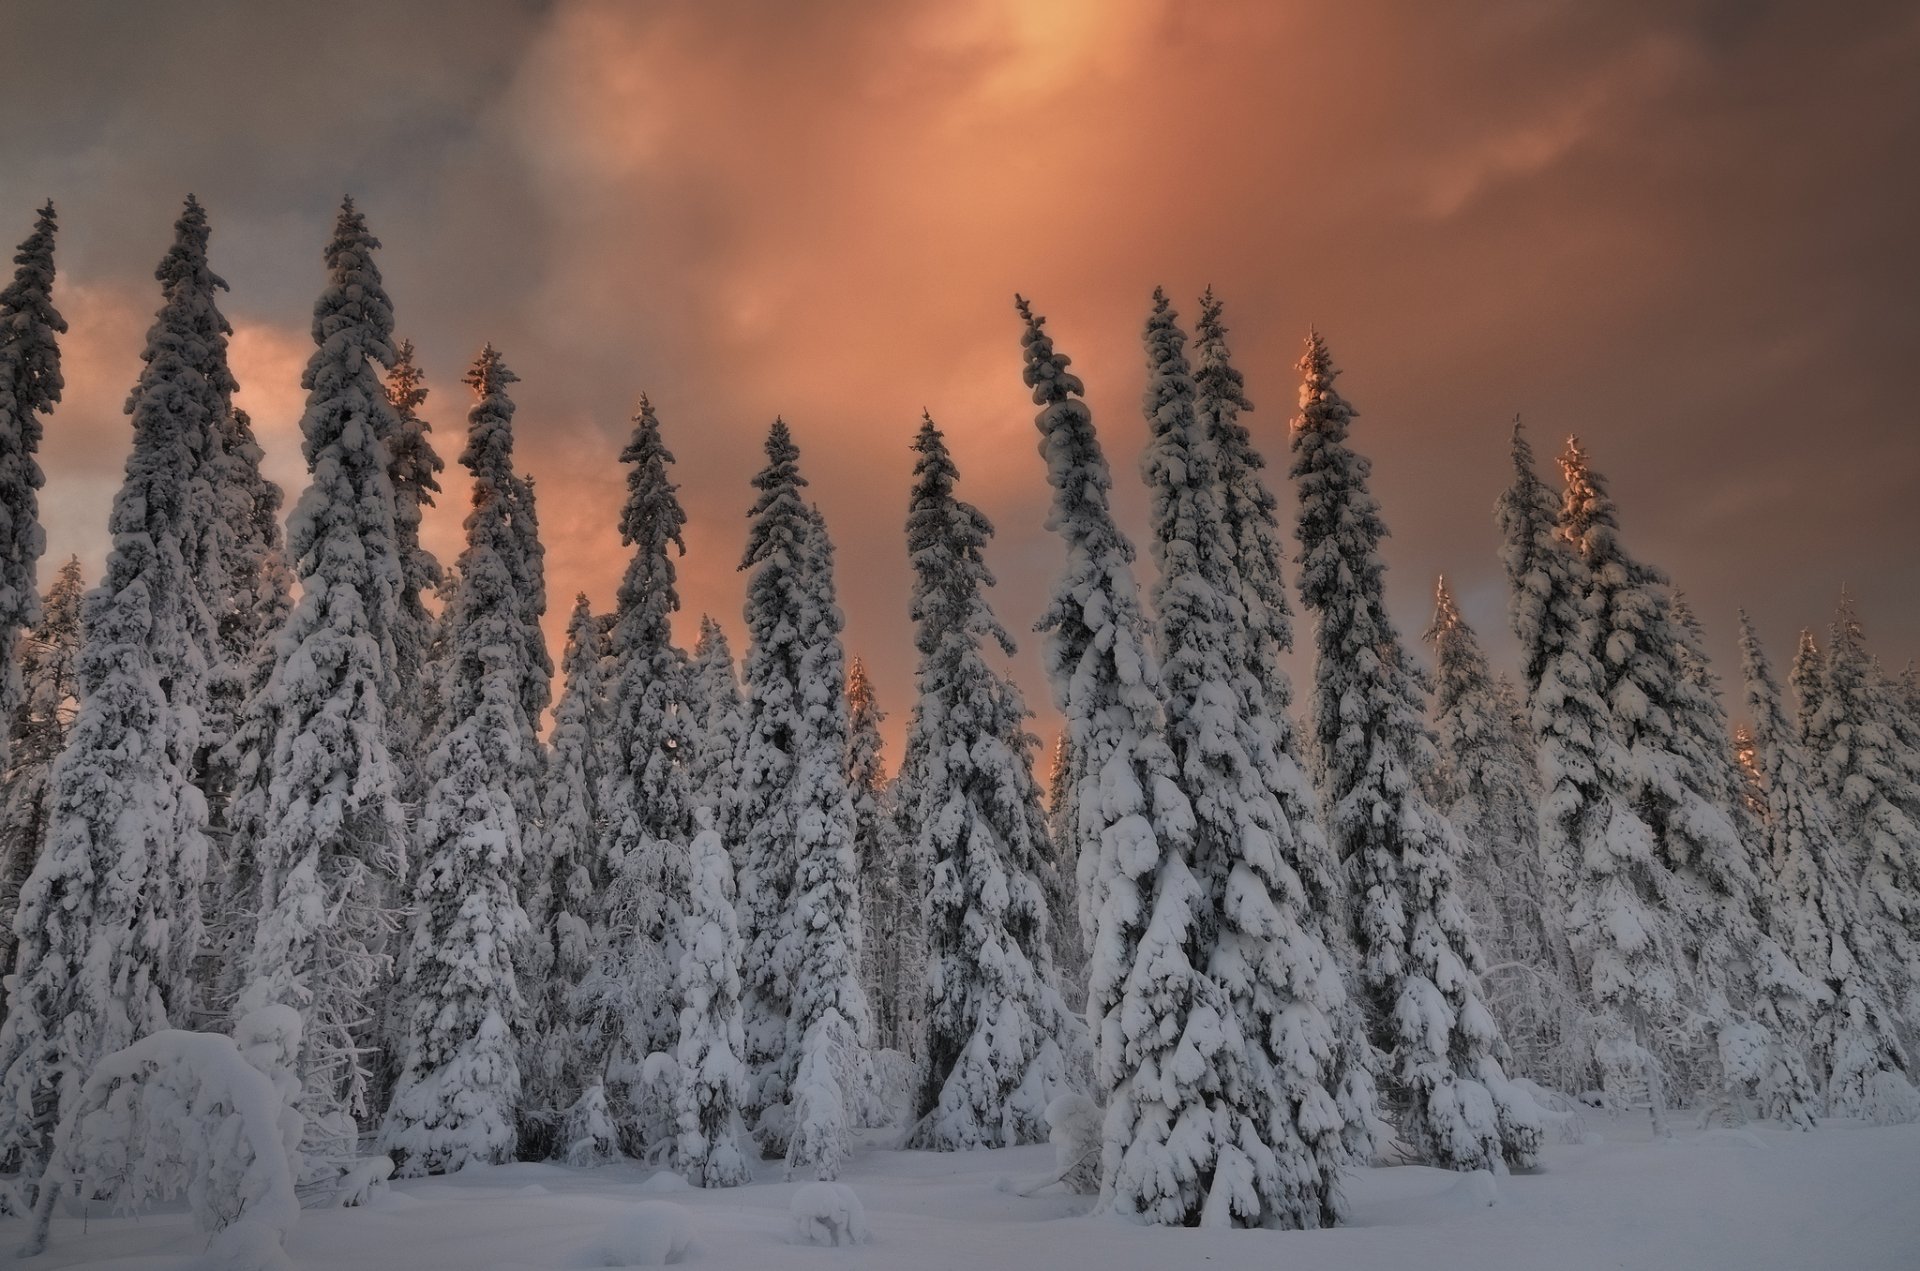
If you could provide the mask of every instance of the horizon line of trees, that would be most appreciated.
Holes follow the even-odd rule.
[[[843,646],[833,544],[786,423],[772,422],[749,513],[744,657],[707,616],[691,651],[672,639],[685,519],[658,410],[643,396],[626,446],[621,541],[631,553],[610,614],[575,599],[555,682],[535,488],[514,460],[514,373],[489,345],[468,370],[465,548],[449,566],[421,545],[421,514],[442,492],[421,370],[396,327],[363,214],[345,200],[327,246],[300,429],[310,482],[285,517],[230,373],[205,208],[189,196],[157,275],[162,296],[127,407],[133,433],[103,578],[88,592],[73,560],[40,597],[37,444],[62,389],[49,203],[0,295],[0,761],[0,1173],[22,1213],[80,1168],[70,1126],[106,1059],[170,1029],[265,1036],[289,1121],[292,1170],[314,1193],[332,1189],[368,1149],[417,1175],[515,1159],[651,1160],[710,1187],[749,1181],[754,1153],[830,1180],[861,1126],[898,1125],[904,1146],[937,1151],[1060,1141],[1063,1181],[1138,1222],[1316,1228],[1342,1220],[1341,1175],[1389,1156],[1462,1169],[1530,1168],[1580,1093],[1664,1120],[1681,1104],[1811,1127],[1820,1113],[1887,1122],[1920,1117],[1920,682],[1877,663],[1845,596],[1826,646],[1803,635],[1785,692],[1742,615],[1745,727],[1732,729],[1697,619],[1660,569],[1628,553],[1605,479],[1571,439],[1551,489],[1516,421],[1511,484],[1497,503],[1520,674],[1496,674],[1442,581],[1422,666],[1385,609],[1382,517],[1327,342],[1308,337],[1288,454],[1296,501],[1291,550],[1217,297],[1204,294],[1191,336],[1159,290],[1143,328],[1151,581],[1143,596],[1084,387],[1023,297],[1021,351],[1065,563],[1036,630],[1063,729],[1043,783],[1027,706],[1002,663],[1016,645],[990,605],[992,523],[959,494],[959,472],[932,416],[922,417],[905,527],[918,667],[903,756],[887,777],[872,682]],[[1312,680],[1299,720],[1287,671],[1297,605],[1311,618]]]

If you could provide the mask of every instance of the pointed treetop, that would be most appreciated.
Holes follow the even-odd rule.
[[[471,368],[463,378],[464,383],[475,389],[477,396],[486,397],[500,394],[507,384],[518,382],[519,377],[506,366],[499,352],[488,342],[476,359]]]
[[[1349,423],[1359,415],[1332,385],[1341,372],[1333,363],[1327,343],[1315,328],[1309,332],[1305,352],[1297,365],[1303,376],[1299,402],[1300,414],[1292,421],[1295,431],[1321,431],[1336,441],[1344,441]]]
[[[1051,338],[1045,332],[1045,317],[1033,313],[1028,302],[1016,295],[1017,309],[1027,325],[1021,341],[1027,355],[1023,381],[1032,389],[1035,404],[1042,405],[1084,395],[1084,385],[1080,379],[1066,370],[1072,360],[1065,355],[1056,353]]]
[[[13,259],[16,269],[8,285],[0,292],[0,355],[10,364],[12,402],[23,418],[28,451],[36,448],[40,433],[29,417],[34,413],[50,413],[60,399],[64,387],[57,344],[52,336],[68,331],[67,323],[52,303],[51,294],[55,276],[54,245],[57,228],[54,206],[49,200],[39,213],[32,234],[21,243]]]
[[[1437,575],[1435,594],[1435,612],[1427,634],[1430,640],[1436,639],[1442,634],[1455,630],[1464,623],[1454,597],[1446,583],[1445,576]]]
[[[1209,286],[1200,299],[1200,314],[1195,331],[1195,341],[1198,352],[1199,368],[1196,377],[1204,396],[1237,412],[1253,410],[1255,405],[1245,396],[1243,374],[1231,365],[1229,348],[1226,341],[1228,329],[1221,319],[1223,305]],[[1252,467],[1264,466],[1260,456],[1248,447]]]
[[[424,386],[424,372],[417,367],[414,343],[409,339],[402,339],[396,349],[394,362],[387,379],[389,401],[402,416],[410,415],[427,399],[428,391]]]
[[[349,334],[365,355],[385,367],[391,367],[397,355],[392,345],[394,314],[373,254],[382,244],[368,231],[364,217],[349,198],[344,200],[324,255],[330,281],[315,304],[312,332],[316,344],[324,347],[334,338]]]

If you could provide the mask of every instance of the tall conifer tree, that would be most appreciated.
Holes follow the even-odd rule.
[[[1293,421],[1293,475],[1299,486],[1302,602],[1316,617],[1315,691],[1312,714],[1329,829],[1352,886],[1349,921],[1362,962],[1359,979],[1375,1046],[1389,1059],[1386,1073],[1399,1116],[1399,1133],[1420,1157],[1458,1170],[1532,1164],[1542,1135],[1539,1108],[1504,1075],[1499,1028],[1481,1000],[1477,977],[1482,961],[1456,890],[1456,867],[1465,850],[1457,831],[1428,803],[1422,789],[1436,756],[1425,722],[1420,684],[1385,608],[1380,545],[1388,533],[1368,488],[1371,464],[1347,445],[1353,411],[1333,386],[1337,372],[1323,340],[1315,333],[1302,360],[1301,414]]]
[[[1047,1105],[1070,1088],[1067,1050],[1075,1041],[1072,1021],[1053,984],[1044,875],[1051,865],[1025,724],[1028,713],[1013,682],[986,660],[989,643],[1010,657],[1015,645],[990,609],[985,592],[995,582],[983,559],[993,526],[976,508],[956,497],[957,472],[938,427],[926,416],[913,446],[918,456],[907,522],[907,547],[915,572],[912,612],[916,625],[918,699],[912,723],[921,760],[904,814],[915,835],[914,850],[930,865],[925,1065],[911,1145],[943,1151],[1043,1141]]]

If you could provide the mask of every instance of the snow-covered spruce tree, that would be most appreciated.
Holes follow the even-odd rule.
[[[695,804],[714,809],[716,829],[731,851],[737,841],[738,751],[744,732],[744,704],[729,641],[717,621],[703,614],[693,657],[691,697],[696,737],[690,784]]]
[[[1495,505],[1512,596],[1510,614],[1521,651],[1523,679],[1541,779],[1541,843],[1551,895],[1562,909],[1567,937],[1592,1019],[1596,1074],[1616,1101],[1646,1094],[1657,1125],[1664,1125],[1663,1071],[1651,1047],[1654,1033],[1673,1027],[1682,1017],[1681,979],[1685,962],[1674,918],[1665,909],[1673,882],[1648,829],[1626,797],[1631,762],[1603,693],[1604,674],[1592,641],[1597,624],[1586,566],[1557,528],[1559,502],[1535,472],[1532,449],[1516,421],[1513,438],[1514,480]]]
[[[1075,832],[1078,818],[1072,804],[1071,784],[1072,766],[1067,735],[1062,731],[1049,752],[1045,809],[1051,864],[1046,882],[1053,960],[1062,999],[1082,1019],[1086,1000],[1086,941],[1080,922],[1076,864],[1077,838]]]
[[[615,1034],[614,1072],[638,1074],[650,1054],[673,1054],[679,1018],[673,985],[688,884],[687,853],[692,827],[691,761],[695,739],[688,702],[686,657],[673,645],[670,621],[679,604],[673,556],[685,553],[681,533],[685,520],[669,471],[674,458],[663,443],[656,411],[644,396],[621,460],[628,465],[627,496],[621,518],[622,543],[633,550],[618,592],[612,639],[608,809],[609,853],[616,863],[607,924],[607,949],[594,984]],[[614,1100],[631,1151],[645,1155],[670,1146],[653,1140],[672,1131],[670,1110],[636,1106],[647,1097],[635,1088],[629,1100]]]
[[[34,229],[13,258],[16,268],[10,284],[0,292],[0,721],[12,721],[21,693],[13,647],[22,634],[40,621],[37,564],[45,546],[38,514],[38,492],[45,481],[36,457],[44,429],[39,416],[52,412],[64,389],[57,338],[68,326],[52,303],[56,214],[50,201],[39,210]],[[7,739],[0,738],[0,772],[8,768]]]
[[[711,808],[702,805],[694,810],[697,831],[690,848],[691,895],[678,970],[678,999],[682,1002],[676,1053],[680,1080],[676,1103],[679,1132],[675,1152],[677,1169],[696,1187],[732,1187],[752,1180],[752,1168],[740,1146],[739,1095],[745,1080],[741,1015],[741,946],[736,915],[733,872]]]
[[[1912,1085],[1910,1059],[1901,1044],[1889,994],[1890,966],[1876,963],[1877,947],[1864,922],[1859,891],[1854,884],[1833,820],[1757,635],[1743,612],[1741,634],[1747,701],[1765,806],[1764,824],[1771,858],[1770,931],[1825,991],[1813,1020],[1813,1052],[1830,1115],[1860,1117],[1881,1123],[1920,1119],[1920,1096]]]
[[[108,523],[112,541],[101,585],[83,601],[83,641],[76,668],[81,701],[67,749],[54,765],[51,832],[21,891],[14,929],[19,941],[7,1017],[0,1029],[0,1160],[11,1160],[28,1181],[41,1175],[53,1126],[98,1058],[190,1016],[192,959],[202,936],[200,890],[206,867],[205,802],[192,780],[207,700],[206,633],[212,626],[188,569],[189,489],[208,424],[225,404],[221,386],[204,375],[208,334],[222,327],[211,301],[217,281],[206,266],[207,223],[203,209],[190,198],[156,275],[164,293],[128,404],[134,442]]]
[[[1532,1164],[1542,1130],[1538,1107],[1504,1075],[1500,1031],[1480,996],[1481,958],[1456,889],[1455,870],[1468,851],[1456,829],[1430,805],[1422,788],[1436,759],[1420,684],[1385,608],[1381,543],[1388,533],[1367,486],[1371,464],[1347,445],[1353,411],[1333,386],[1337,372],[1323,340],[1315,332],[1302,359],[1301,413],[1294,419],[1292,475],[1298,484],[1301,591],[1304,606],[1315,615],[1316,659],[1312,722],[1331,837],[1349,878],[1349,925],[1361,960],[1358,982],[1374,1044],[1381,1053],[1400,1138],[1418,1158],[1462,1170]]]
[[[445,573],[433,553],[420,543],[423,508],[433,506],[440,487],[437,477],[445,465],[430,441],[431,426],[418,412],[428,395],[411,340],[401,340],[385,382],[391,429],[383,438],[388,454],[401,573],[398,610],[393,629],[396,674],[403,685],[420,685],[435,621],[422,599],[439,585]],[[421,694],[411,689],[398,700],[392,721],[393,747],[403,777],[402,802],[417,805],[424,789],[423,761],[434,740],[424,735]]]
[[[1569,961],[1548,894],[1539,838],[1537,775],[1530,748],[1499,681],[1494,678],[1477,639],[1443,579],[1437,583],[1435,614],[1425,636],[1435,654],[1433,717],[1441,757],[1432,782],[1439,807],[1459,831],[1468,856],[1460,862],[1461,891],[1476,920],[1476,930],[1490,965],[1482,976],[1493,1011],[1521,1074],[1561,1089],[1584,1077],[1585,1063],[1568,1064],[1561,1050],[1577,1043],[1564,1008]]]
[[[379,246],[350,200],[345,201],[325,253],[328,281],[315,307],[312,331],[316,346],[302,378],[308,397],[300,425],[310,479],[289,520],[288,546],[301,594],[274,645],[274,661],[244,725],[266,747],[253,779],[236,796],[234,824],[253,846],[261,883],[239,1014],[276,1002],[296,1009],[302,1017],[300,1071],[308,1166],[319,1177],[356,1151],[360,1120],[371,1116],[365,1055],[371,995],[383,975],[399,904],[405,839],[389,733],[390,706],[398,691],[392,634],[402,574],[383,436],[392,431],[379,368],[392,363],[392,313],[372,253]]]
[[[16,648],[23,693],[8,728],[11,746],[4,791],[0,796],[0,984],[15,971],[14,920],[23,886],[47,840],[52,813],[52,768],[71,731],[79,694],[76,663],[81,640],[80,613],[84,586],[79,559],[73,556],[63,565],[41,605],[39,621]],[[6,1014],[5,994],[0,992],[0,1021]]]
[[[892,788],[885,772],[879,726],[888,717],[880,708],[862,659],[855,657],[850,661],[846,689],[849,717],[847,778],[856,811],[855,848],[858,889],[862,981],[872,1013],[876,1046],[907,1051],[901,1040],[897,988],[902,927],[899,852],[893,812],[887,803]]]
[[[537,735],[524,695],[527,605],[514,588],[527,573],[523,538],[515,525],[511,382],[518,380],[489,344],[464,379],[477,393],[461,462],[472,476],[473,492],[450,621],[452,644],[444,683],[447,727],[427,760],[428,785],[419,828],[421,857],[413,888],[414,916],[400,992],[407,1005],[404,1059],[382,1135],[385,1148],[397,1154],[401,1174],[428,1174],[512,1159],[521,1079],[513,1029],[522,1019],[523,1005],[513,963],[527,937],[527,920],[518,897],[527,834],[508,784]]]
[[[1560,515],[1561,531],[1587,566],[1589,595],[1596,622],[1591,643],[1618,734],[1629,751],[1625,795],[1647,825],[1675,885],[1665,893],[1665,905],[1676,915],[1690,962],[1686,970],[1708,1037],[1673,1032],[1659,1037],[1669,1064],[1692,1089],[1712,1089],[1722,1099],[1746,1091],[1757,1094],[1768,1108],[1810,1127],[1814,1091],[1793,1043],[1810,1018],[1808,994],[1817,991],[1765,935],[1759,917],[1761,879],[1756,851],[1735,826],[1737,791],[1724,721],[1699,642],[1678,622],[1665,576],[1627,554],[1620,539],[1617,511],[1604,480],[1572,438],[1560,463],[1566,484]]]
[[[1150,437],[1141,469],[1150,493],[1156,637],[1167,704],[1166,729],[1182,786],[1195,813],[1193,871],[1206,892],[1214,944],[1204,968],[1228,999],[1224,1048],[1214,1067],[1221,1094],[1210,1101],[1216,1153],[1202,1221],[1290,1227],[1327,1225],[1338,1218],[1338,1171],[1345,1162],[1335,1095],[1345,997],[1336,962],[1315,929],[1305,890],[1289,858],[1298,844],[1266,767],[1276,760],[1262,678],[1253,672],[1248,628],[1235,601],[1246,593],[1222,509],[1216,449],[1195,409],[1196,392],[1176,314],[1158,291],[1144,333],[1149,381],[1143,403]]]
[[[1825,700],[1826,659],[1811,629],[1802,629],[1788,678],[1795,698],[1795,728],[1797,737],[1808,750],[1816,777],[1824,786],[1825,778],[1821,768],[1827,739],[1818,732]]]
[[[1277,512],[1278,500],[1261,475],[1267,464],[1240,415],[1255,408],[1244,391],[1244,378],[1232,364],[1222,304],[1209,288],[1203,295],[1196,333],[1195,412],[1212,447],[1220,514],[1239,577],[1240,620],[1244,629],[1234,651],[1259,690],[1259,701],[1248,699],[1246,713],[1256,730],[1246,738],[1265,753],[1254,760],[1293,835],[1283,846],[1283,857],[1306,893],[1309,923],[1343,970],[1357,964],[1344,918],[1346,904],[1339,870],[1322,828],[1317,798],[1303,762],[1292,714],[1293,688],[1282,659],[1293,649],[1292,611],[1282,569],[1288,550]],[[1379,1149],[1379,1127],[1371,1051],[1358,998],[1350,991],[1339,1021],[1331,1087],[1340,1106],[1345,1146],[1356,1159],[1371,1160]]]
[[[916,575],[910,612],[916,624],[917,702],[912,721],[920,764],[904,816],[915,837],[912,848],[929,863],[925,1062],[909,1146],[935,1150],[964,1150],[1041,1142],[1047,1138],[1046,1107],[1071,1088],[1066,1048],[1074,1043],[1074,1025],[1052,982],[1044,876],[1051,863],[1025,725],[1028,713],[1015,685],[986,660],[989,642],[1010,657],[1015,645],[990,609],[985,592],[995,582],[982,556],[993,529],[983,514],[954,495],[958,473],[938,428],[925,416],[913,447],[918,456],[907,521],[907,550]]]
[[[570,618],[562,663],[563,683],[548,744],[542,823],[536,835],[522,828],[526,851],[524,894],[530,934],[516,969],[530,1008],[520,1058],[522,1091],[520,1156],[538,1160],[567,1148],[555,1137],[563,1116],[598,1078],[593,1059],[605,1057],[599,1027],[584,1009],[582,989],[598,947],[608,872],[600,807],[603,783],[598,742],[604,671],[599,624],[584,594],[578,596]]]
[[[1226,996],[1203,970],[1211,952],[1207,893],[1192,871],[1194,817],[1165,738],[1160,680],[1132,571],[1133,548],[1113,519],[1109,500],[1112,481],[1079,380],[1025,300],[1016,296],[1023,331],[1024,379],[1039,407],[1036,425],[1053,495],[1049,525],[1064,541],[1067,562],[1037,629],[1047,636],[1043,655],[1054,697],[1067,722],[1082,919],[1090,934],[1088,1015],[1095,1042],[1095,1082],[1104,1100],[1100,1208],[1159,1225],[1192,1225],[1204,1216],[1215,1153],[1211,1103],[1220,1091],[1213,1067],[1225,1042]]]
[[[1860,880],[1862,916],[1872,947],[1862,952],[1889,976],[1890,1007],[1906,1026],[1905,1041],[1910,1048],[1920,1041],[1920,850],[1920,792],[1903,765],[1891,721],[1895,706],[1874,668],[1852,600],[1843,594],[1832,628],[1817,704],[1807,724],[1809,756],[1819,767],[1821,787],[1836,816],[1841,855],[1849,873]]]
[[[786,1032],[786,1177],[808,1170],[823,1180],[834,1178],[850,1147],[850,1130],[860,1122],[872,1070],[865,1045],[871,1029],[869,1011],[860,982],[854,842],[854,808],[844,771],[849,727],[844,691],[845,664],[831,540],[822,513],[810,505],[800,554],[798,609],[789,619],[800,636],[799,674],[793,686],[795,698],[805,703],[795,734],[790,822],[795,832],[791,908],[796,960]]]

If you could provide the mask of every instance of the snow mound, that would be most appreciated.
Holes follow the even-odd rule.
[[[599,1266],[614,1267],[676,1265],[690,1258],[693,1245],[693,1226],[690,1213],[683,1206],[663,1201],[646,1201],[638,1204],[607,1227],[597,1248]]]
[[[801,1186],[795,1192],[790,1205],[792,1239],[795,1244],[847,1246],[865,1243],[870,1237],[862,1205],[850,1187],[840,1183],[816,1182]]]
[[[651,1175],[637,1186],[638,1191],[650,1194],[663,1194],[690,1191],[692,1186],[683,1175],[671,1170],[662,1170]]]

